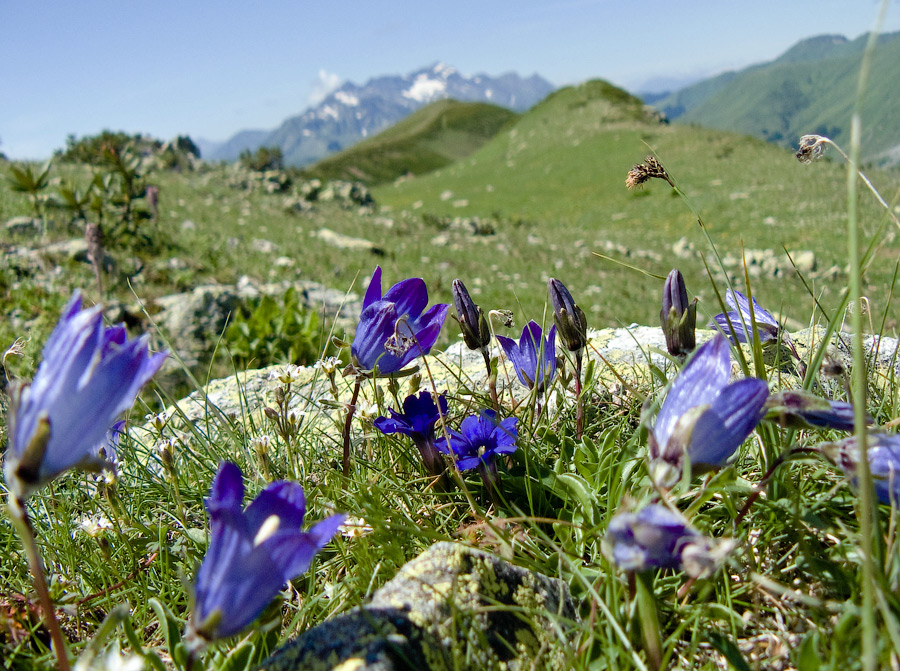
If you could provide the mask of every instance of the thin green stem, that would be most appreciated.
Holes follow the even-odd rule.
[[[861,136],[861,108],[870,64],[877,38],[878,30],[873,30],[863,55],[854,110],[851,121],[851,138],[847,178],[848,200],[848,253],[850,257],[850,295],[855,307],[852,314],[852,326],[854,334],[852,349],[853,358],[852,381],[855,433],[859,451],[857,470],[859,497],[857,512],[859,520],[863,575],[862,596],[862,659],[864,671],[875,671],[877,667],[877,644],[875,614],[876,605],[875,592],[874,529],[875,498],[868,457],[866,418],[866,402],[867,380],[863,343],[862,284],[862,268],[860,256],[860,234],[857,217],[857,190]],[[888,4],[886,0],[882,4],[878,25],[882,22]]]
[[[349,476],[350,468],[350,454],[351,432],[352,420],[356,409],[356,405],[359,395],[361,387],[361,377],[357,375],[355,381],[351,399],[347,408],[347,414],[342,433],[343,454],[342,457],[342,473],[345,478]]]
[[[55,614],[55,609],[50,596],[44,572],[44,567],[31,523],[26,511],[24,502],[11,494],[8,506],[9,513],[23,545],[34,581],[34,585],[41,605],[44,623],[50,634],[57,661],[58,671],[69,671],[70,667],[68,657],[67,646]]]

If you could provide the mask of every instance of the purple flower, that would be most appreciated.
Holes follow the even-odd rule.
[[[852,431],[854,427],[854,409],[851,403],[839,401],[830,401],[801,390],[788,390],[771,394],[766,403],[767,418],[783,426],[796,428],[809,427]],[[867,421],[872,422],[871,417],[867,416]]]
[[[452,283],[452,291],[457,317],[465,344],[470,350],[486,351],[490,343],[491,333],[487,320],[482,309],[475,304],[462,281],[455,278]]]
[[[427,471],[432,475],[440,475],[444,470],[443,459],[435,447],[435,426],[442,416],[446,416],[448,407],[445,394],[439,395],[437,405],[431,393],[422,391],[417,395],[408,395],[403,403],[403,413],[398,413],[389,407],[390,417],[379,417],[374,420],[374,426],[384,434],[400,433],[409,436],[419,450]]]
[[[587,326],[586,317],[582,309],[574,303],[574,300],[567,288],[563,283],[555,278],[550,278],[548,285],[549,298],[554,311],[554,323],[565,347],[570,351],[580,353],[586,345],[587,339]]]
[[[552,382],[556,374],[556,326],[551,327],[548,338],[544,341],[541,327],[535,321],[530,321],[523,329],[521,337],[518,343],[510,337],[496,336],[508,358],[512,363],[521,383],[530,389],[537,387],[538,393],[542,393]]]
[[[754,378],[740,380],[729,384],[731,367],[728,343],[722,335],[718,334],[698,349],[673,382],[650,433],[650,456],[653,461],[660,460],[680,468],[686,453],[694,472],[722,468],[763,417],[768,390],[765,381]]]
[[[665,279],[660,316],[661,324],[666,340],[668,352],[674,356],[684,356],[693,351],[696,345],[695,335],[697,300],[689,301],[683,276],[677,269],[673,269]]]
[[[728,289],[725,297],[727,305],[733,309],[728,312],[716,315],[710,324],[721,330],[732,342],[732,326],[737,342],[743,343],[752,341],[752,328],[755,321],[761,343],[763,343],[776,340],[781,327],[775,318],[758,304],[755,298],[751,298],[754,320],[751,315],[750,301],[739,292]]]
[[[429,352],[437,339],[449,308],[449,304],[437,304],[425,311],[428,300],[427,287],[421,278],[406,279],[394,285],[382,296],[381,291],[381,268],[377,267],[366,292],[359,322],[351,349],[356,364],[363,370],[377,370],[378,374],[386,375],[400,370],[418,356]]]
[[[446,438],[437,438],[436,448],[441,452],[455,455],[457,465],[460,470],[468,470],[478,467],[493,466],[498,455],[516,452],[517,427],[518,418],[510,417],[498,422],[496,414],[492,409],[485,409],[480,414],[466,417],[460,425],[460,431],[449,430],[449,445]]]
[[[206,503],[211,525],[211,540],[205,557],[197,573],[194,592],[194,604],[191,632],[209,641],[235,635],[257,618],[286,582],[308,569],[314,556],[337,532],[346,517],[342,514],[334,515],[316,524],[307,533],[300,530],[305,514],[305,499],[302,487],[296,482],[282,481],[269,484],[246,509],[242,509],[244,490],[241,471],[234,463],[224,462],[220,466]]]
[[[692,528],[684,517],[659,504],[651,504],[636,512],[621,512],[616,514],[609,523],[606,536],[603,543],[608,555],[621,569],[629,571],[641,571],[657,568],[669,568],[676,569],[681,567],[682,553],[687,545],[702,538],[698,532]]]
[[[9,444],[5,469],[6,480],[15,496],[23,498],[72,467],[99,468],[107,465],[100,455],[100,448],[108,444],[106,437],[117,417],[132,406],[141,388],[161,366],[168,353],[149,354],[147,336],[129,340],[124,325],[104,326],[100,305],[82,311],[80,293],[75,291],[43,350],[43,359],[30,385],[20,385],[12,389],[9,418]]]
[[[867,450],[869,466],[876,495],[881,502],[888,505],[900,504],[900,434],[871,433],[868,435]],[[857,486],[857,469],[859,461],[859,450],[856,436],[851,436],[840,441],[821,444],[821,451],[844,472],[853,487]]]

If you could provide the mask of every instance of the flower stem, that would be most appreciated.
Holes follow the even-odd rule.
[[[347,408],[347,414],[342,433],[343,450],[342,465],[342,473],[345,478],[349,476],[350,468],[350,454],[351,430],[352,420],[356,409],[356,405],[361,387],[361,377],[357,376],[355,380],[352,396]]]
[[[653,574],[649,571],[638,573],[636,582],[637,594],[637,605],[644,648],[648,659],[649,667],[655,670],[660,669],[662,658],[662,645],[657,607],[653,592]]]
[[[584,421],[584,411],[582,395],[582,384],[581,380],[583,359],[582,350],[580,350],[576,353],[575,380],[576,408],[576,437],[579,441],[582,437]]]
[[[489,390],[493,408],[495,412],[499,412],[499,401],[496,386],[496,376],[492,369],[489,349],[486,347],[481,350],[485,361],[488,377]]]
[[[55,615],[55,610],[49,592],[45,577],[43,564],[35,538],[33,528],[26,511],[24,501],[14,496],[10,496],[8,507],[9,513],[23,545],[34,580],[35,589],[38,595],[45,625],[50,634],[57,661],[58,671],[69,671],[70,667],[69,663],[66,643]]]

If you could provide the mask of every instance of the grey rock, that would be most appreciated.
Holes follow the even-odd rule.
[[[5,229],[10,235],[37,236],[41,234],[43,230],[43,223],[41,219],[24,216],[19,216],[9,219],[5,224]]]
[[[532,668],[567,669],[564,651],[579,617],[565,582],[514,565],[487,552],[459,544],[439,542],[402,567],[396,576],[375,593],[370,603],[313,628],[263,662],[259,670],[277,671],[347,669],[359,671],[397,671],[404,669],[439,671],[462,668],[518,670]]]
[[[345,235],[326,228],[321,228],[315,234],[315,236],[331,246],[341,249],[370,252],[377,255],[384,255],[384,250],[371,241],[360,238]]]

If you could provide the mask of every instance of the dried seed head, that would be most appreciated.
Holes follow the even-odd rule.
[[[628,172],[625,184],[628,189],[633,189],[638,187],[653,178],[661,179],[672,185],[671,179],[664,167],[654,156],[647,156],[644,162],[636,165]]]
[[[800,161],[808,164],[823,157],[829,139],[819,135],[810,134],[801,136],[796,154],[796,158]]]

